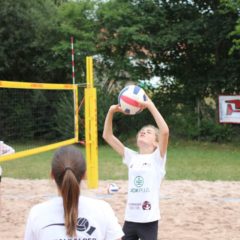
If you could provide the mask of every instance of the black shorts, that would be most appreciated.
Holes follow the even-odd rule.
[[[157,240],[158,228],[158,221],[151,222],[147,223],[139,223],[126,221],[124,222],[123,231],[125,235],[122,239],[123,240],[140,240],[138,239],[145,240]]]

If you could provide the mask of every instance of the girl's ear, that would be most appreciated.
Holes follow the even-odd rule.
[[[53,181],[55,179],[52,171],[50,173],[50,177]]]
[[[153,145],[156,149],[159,145],[160,144],[156,141],[154,141]]]
[[[87,179],[86,172],[86,170],[81,179],[82,180],[86,180]]]

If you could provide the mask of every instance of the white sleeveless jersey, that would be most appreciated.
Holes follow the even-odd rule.
[[[66,235],[66,229],[64,223],[64,219],[63,202],[61,197],[57,197],[50,200],[46,202],[36,205],[31,209],[28,219],[27,226],[25,232],[25,240],[115,240],[121,238],[123,234],[121,227],[118,223],[118,221],[114,214],[112,209],[108,203],[104,201],[81,196],[79,199],[79,215],[77,223],[77,236],[72,238]]]
[[[165,169],[166,155],[162,160],[158,147],[152,154],[140,154],[128,148],[125,148],[123,161],[128,167],[128,197],[126,209],[125,214],[125,220],[127,221],[143,223],[149,222],[156,221],[160,219],[160,211],[159,207],[160,193],[160,188],[161,182],[165,175]]]

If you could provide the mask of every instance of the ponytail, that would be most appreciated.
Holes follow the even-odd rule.
[[[67,234],[67,235],[72,237],[77,235],[76,234],[76,229],[78,214],[78,204],[80,192],[79,183],[78,183],[76,178],[72,171],[73,170],[67,169],[64,175],[63,179],[61,192],[63,200],[65,225]]]
[[[52,174],[58,187],[63,199],[64,217],[66,232],[68,236],[73,237],[77,235],[76,231],[78,215],[78,207],[80,192],[80,183],[85,173],[86,169],[86,165],[85,160],[80,152],[77,148],[73,147],[63,147],[58,149],[55,154],[52,161]]]

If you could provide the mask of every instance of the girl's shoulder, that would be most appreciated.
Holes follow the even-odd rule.
[[[97,208],[101,207],[106,208],[108,208],[110,206],[109,203],[106,202],[106,201],[99,199],[91,197],[85,196],[81,196],[80,199],[80,204],[85,204],[91,207],[94,206]]]
[[[126,147],[125,146],[124,151],[125,154],[138,155],[139,153],[139,152],[132,149],[128,147]]]

